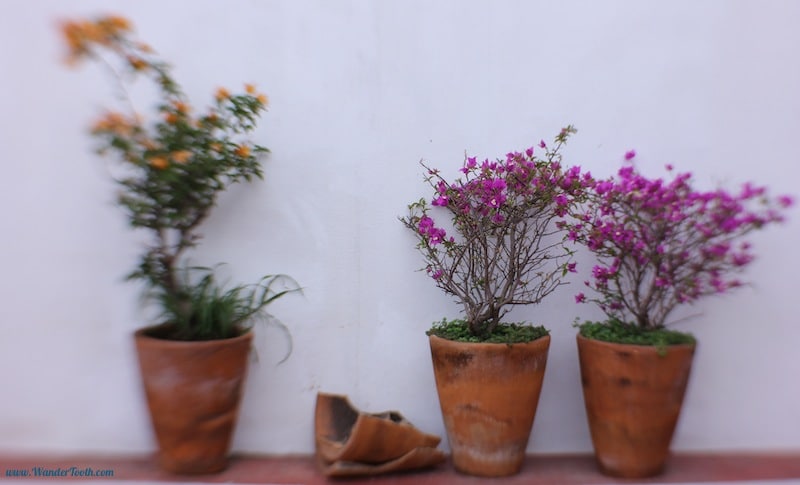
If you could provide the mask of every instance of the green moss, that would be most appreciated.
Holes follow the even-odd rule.
[[[491,334],[484,337],[473,335],[470,331],[466,321],[462,319],[451,320],[443,319],[442,321],[434,323],[426,335],[434,335],[438,337],[450,340],[462,342],[483,343],[504,343],[508,344],[521,343],[528,343],[549,334],[549,331],[542,326],[534,326],[517,323],[506,323],[498,325]]]
[[[654,329],[642,329],[635,325],[627,324],[616,319],[612,319],[606,322],[585,322],[579,325],[580,334],[587,338],[614,343],[663,347],[672,345],[695,344],[696,340],[692,334],[662,328]]]

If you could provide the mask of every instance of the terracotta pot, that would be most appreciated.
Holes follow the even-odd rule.
[[[585,405],[597,463],[602,472],[613,476],[635,478],[654,476],[662,472],[668,457],[670,444],[680,412],[696,345],[672,345],[660,353],[656,347],[610,343],[586,338],[578,334],[577,339]]]
[[[522,467],[543,381],[550,341],[550,337],[546,336],[529,343],[519,344],[470,343],[456,342],[430,335],[430,344],[439,400],[451,449],[453,464],[458,471],[476,476],[495,477],[517,474]]]
[[[397,411],[388,411],[380,413],[365,413],[353,407],[346,396],[318,392],[315,413],[315,439],[317,460],[324,475],[334,477],[347,477],[373,475],[432,467],[446,460],[444,453],[436,448],[441,440],[438,436],[427,434],[417,429]]]
[[[220,472],[226,468],[231,441],[238,415],[252,337],[250,331],[234,338],[219,340],[191,342],[166,340],[154,337],[164,326],[141,329],[134,334],[141,374],[152,423],[159,447],[159,460],[161,467],[170,472],[182,474],[199,474]]]
[[[326,462],[342,461],[378,464],[399,458],[416,448],[425,447],[435,448],[440,442],[440,437],[422,432],[415,427],[397,411],[370,414],[360,411],[353,407],[346,396],[318,392],[315,410],[315,442],[318,457]]]

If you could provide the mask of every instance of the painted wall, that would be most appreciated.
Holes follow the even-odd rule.
[[[635,147],[642,170],[657,175],[666,162],[696,173],[702,185],[737,187],[748,179],[797,196],[800,171],[800,3],[792,1],[575,1],[401,0],[170,1],[114,2],[113,11],[130,17],[143,37],[173,63],[188,94],[200,104],[218,86],[255,82],[269,94],[272,104],[256,136],[274,152],[265,163],[266,181],[230,190],[206,225],[204,245],[192,256],[199,263],[227,262],[231,281],[249,282],[266,273],[289,273],[305,286],[305,296],[289,296],[270,308],[291,330],[295,350],[288,361],[277,366],[288,346],[277,327],[260,326],[234,449],[262,454],[313,451],[312,409],[317,391],[345,393],[363,410],[397,409],[423,430],[444,435],[424,332],[432,320],[457,315],[458,308],[417,269],[423,265],[412,236],[397,220],[407,203],[427,194],[418,161],[422,158],[454,175],[465,152],[491,158],[548,139],[569,122],[580,129],[565,152],[566,160],[605,177],[617,169],[624,151]],[[0,231],[0,452],[147,452],[154,447],[136,371],[131,332],[149,321],[134,286],[121,281],[134,264],[142,238],[128,230],[109,181],[110,162],[96,157],[85,129],[96,112],[116,101],[109,76],[95,64],[73,72],[62,65],[57,19],[110,11],[108,1],[5,0],[0,7]],[[752,287],[689,309],[694,318],[678,327],[695,332],[701,342],[674,448],[681,450],[800,450],[800,370],[796,280],[800,267],[800,211],[794,209],[788,223],[752,237],[760,257],[748,271]],[[580,280],[537,307],[516,309],[513,316],[549,326],[553,337],[547,374],[529,450],[536,453],[590,451],[579,381],[572,320],[598,315],[589,307],[572,303]],[[141,110],[148,106],[147,92],[133,91]]]

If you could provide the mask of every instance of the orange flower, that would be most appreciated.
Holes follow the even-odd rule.
[[[149,158],[149,162],[152,167],[158,170],[166,169],[169,163],[165,157],[160,156]]]
[[[171,154],[171,158],[177,163],[182,164],[186,163],[192,156],[194,154],[188,150],[181,150]]]
[[[119,32],[114,25],[108,23],[103,19],[98,20],[100,21],[94,22],[87,21],[82,23],[82,27],[84,35],[89,42],[93,42],[105,46],[111,46],[119,36]]]
[[[234,152],[236,156],[243,157],[247,157],[250,155],[250,151],[251,151],[249,147],[245,145],[239,145]]]
[[[76,22],[64,22],[61,26],[61,32],[63,37],[67,44],[69,51],[67,60],[69,63],[73,63],[89,52],[89,48],[84,30],[80,24]]]
[[[93,44],[110,47],[119,42],[124,33],[131,30],[130,22],[122,16],[109,16],[101,18],[96,21],[67,21],[62,23],[61,28],[62,34],[67,44],[69,51],[67,61],[72,63],[87,55],[90,51]]]
[[[177,111],[182,114],[187,114],[189,111],[189,106],[185,103],[181,101],[174,101],[172,104],[176,111]]]
[[[90,42],[102,42],[105,36],[101,27],[96,23],[89,21],[81,21],[79,26],[81,33],[86,40]]]
[[[247,94],[254,95],[256,92],[256,88],[253,84],[247,83],[249,84],[245,84],[245,90]]]
[[[122,32],[131,30],[131,24],[129,20],[124,17],[116,15],[110,15],[100,20],[100,23],[107,26],[114,31],[118,31]]]
[[[215,95],[216,100],[220,102],[230,97],[230,94],[228,90],[224,88],[221,87],[216,90]]]
[[[179,121],[179,117],[176,113],[172,112],[167,112],[165,115],[165,121],[170,124],[175,124]]]
[[[108,131],[110,127],[109,121],[105,117],[99,119],[93,124],[91,128],[91,132],[96,134],[101,132]]]
[[[61,23],[60,29],[65,41],[67,42],[70,48],[75,48],[79,47],[82,43],[83,38],[81,29],[78,23],[71,21],[66,21]]]
[[[112,132],[121,136],[126,136],[132,133],[134,125],[121,114],[117,112],[108,112],[94,123],[91,128],[92,133],[108,132]]]
[[[139,71],[143,70],[150,65],[144,60],[138,57],[134,56],[128,56],[127,58],[128,64],[136,70]]]
[[[257,99],[262,105],[267,106],[269,102],[269,98],[264,94],[259,94],[257,97]]]

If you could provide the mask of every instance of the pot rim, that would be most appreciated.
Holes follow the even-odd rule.
[[[497,347],[501,346],[506,347],[543,345],[550,342],[551,336],[549,333],[545,335],[529,342],[506,343],[486,342],[467,342],[449,339],[433,335],[428,336],[430,342],[439,341],[440,344],[447,343],[454,345],[469,346],[478,346]]]
[[[215,346],[221,343],[233,343],[245,340],[252,340],[253,334],[250,327],[242,329],[242,333],[236,336],[222,339],[200,340],[175,340],[171,339],[154,337],[146,334],[148,332],[158,328],[171,325],[167,323],[160,323],[139,328],[133,332],[134,340],[151,342],[152,344],[161,343],[165,345],[180,346],[193,346],[197,347],[204,346]]]

